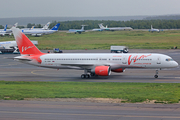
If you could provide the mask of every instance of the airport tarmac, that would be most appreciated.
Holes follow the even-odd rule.
[[[65,69],[60,69],[60,70],[44,68],[34,66],[25,64],[15,61],[11,59],[6,59],[8,58],[12,58],[19,55],[20,54],[1,54],[0,61],[1,61],[0,68],[0,80],[9,81],[51,81],[55,82],[66,81],[76,81],[83,82],[81,81],[88,82],[139,82],[160,83],[180,83],[180,67],[176,68],[160,70],[159,73],[159,78],[155,79],[154,77],[155,73],[155,69],[126,69],[124,73],[112,73],[110,76],[106,77],[93,77],[89,79],[81,79],[80,76],[84,71],[83,70]],[[165,54],[170,56],[176,61],[180,64],[180,50],[142,50],[134,49],[136,50],[131,49],[129,53],[143,53],[141,52],[148,53],[160,53]],[[108,53],[111,51],[109,50],[63,50],[64,53]],[[43,52],[48,52],[44,50]]]
[[[82,120],[86,119],[91,120],[100,120],[98,119],[107,120],[164,120],[180,120],[180,104],[146,104],[142,103],[130,104],[119,103],[85,102],[80,101],[76,102],[68,101],[46,101],[30,100],[32,101],[24,100],[19,101],[15,100],[0,100],[0,120],[61,120]],[[176,68],[163,70],[159,71],[159,78],[157,79],[154,78],[155,70],[143,69],[128,69],[123,73],[113,73],[107,77],[98,77],[87,79],[81,79],[80,75],[84,72],[80,70],[59,70],[43,68],[29,65],[18,62],[8,58],[12,58],[20,55],[16,54],[0,54],[0,80],[9,81],[48,81],[59,82],[63,81],[92,82],[137,82],[160,83],[180,83],[180,67]],[[172,57],[176,61],[180,64],[180,50],[130,50],[130,53],[160,53],[168,55]],[[63,53],[109,53],[111,50],[64,50]],[[48,52],[45,49],[44,52]]]
[[[1,100],[0,103],[0,119],[3,120],[179,120],[180,118],[180,104],[127,104],[103,103],[99,103],[79,102],[61,102],[53,101],[55,102],[49,101],[17,101],[13,100],[9,101]]]

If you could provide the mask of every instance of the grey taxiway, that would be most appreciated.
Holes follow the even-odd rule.
[[[8,101],[4,100],[0,100],[0,120],[62,120],[82,120],[86,119],[91,120],[100,120],[98,119],[107,120],[163,120],[180,120],[180,104],[146,104],[142,103],[130,104],[114,103],[80,102],[56,101],[40,101],[34,100],[30,101],[24,100],[20,101],[12,100]],[[159,78],[156,79],[154,78],[155,70],[151,69],[128,69],[123,73],[113,73],[107,77],[96,77],[88,79],[81,79],[80,75],[84,72],[80,70],[59,70],[43,68],[29,65],[17,62],[6,58],[12,58],[19,55],[15,54],[0,54],[0,80],[9,81],[48,81],[59,82],[63,81],[90,82],[135,82],[158,83],[180,83],[180,68],[167,69],[159,71]],[[172,57],[176,61],[180,64],[180,50],[130,50],[130,53],[160,53],[168,55]],[[107,50],[76,50],[72,51],[67,49],[64,53],[68,53],[72,52],[77,53],[98,53],[107,53],[111,51]]]
[[[17,54],[11,55],[13,54],[2,54],[0,58],[1,63],[0,66],[0,80],[9,81],[52,81],[56,82],[65,81],[70,81],[99,82],[140,82],[161,83],[180,83],[180,69],[179,67],[170,69],[164,69],[159,71],[159,78],[157,79],[154,78],[155,73],[155,69],[126,69],[124,73],[112,73],[110,76],[106,77],[93,77],[89,79],[81,79],[80,76],[84,71],[83,70],[63,69],[58,70],[54,69],[50,69],[33,66],[14,61],[11,59],[6,59],[9,58],[13,58],[14,56],[18,56]],[[132,50],[134,49],[130,50],[130,53],[136,53],[134,52],[141,53],[160,53],[165,54],[170,56],[176,61],[180,64],[180,50]],[[111,52],[108,50],[66,50],[63,52],[68,53],[97,53],[97,52],[102,53],[106,53]]]

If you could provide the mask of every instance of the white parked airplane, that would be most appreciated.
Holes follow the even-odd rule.
[[[60,25],[60,23],[56,24],[53,28],[49,30],[39,29],[22,29],[22,32],[27,35],[38,36],[40,36],[46,34],[51,34],[58,31],[58,29]]]
[[[0,30],[0,36],[11,35],[12,33],[12,31],[11,30],[7,30],[7,24],[4,29],[5,30]]]
[[[9,49],[14,47],[18,47],[16,41],[2,41],[4,42],[0,42],[0,48]],[[38,41],[31,41],[34,45],[38,45]]]
[[[160,30],[158,29],[154,29],[151,24],[151,30],[150,28],[149,32],[160,32]]]
[[[108,28],[107,26],[105,27],[104,28],[103,23],[99,24],[98,24],[100,28],[101,29],[93,29],[93,31],[104,31],[102,30],[110,31],[114,31],[127,30],[132,30],[132,28],[130,27],[112,27]]]
[[[35,28],[33,25],[31,29],[42,30],[48,30],[48,28],[50,24],[50,22],[47,23],[47,24],[42,27],[44,28]]]
[[[169,56],[163,54],[141,53],[129,53],[125,54],[107,53],[94,53],[86,54],[88,53],[83,53],[55,54],[42,53],[18,28],[12,28],[13,34],[18,45],[21,55],[21,56],[14,57],[15,60],[25,63],[37,66],[49,68],[60,69],[75,69],[84,70],[84,74],[81,75],[81,78],[88,78],[91,76],[97,75],[102,76],[108,76],[113,72],[117,72],[119,73],[124,72],[125,68],[141,68],[145,69],[149,68],[153,69],[157,69],[156,71],[155,78],[159,77],[158,76],[158,69],[169,68],[173,68],[178,66],[178,63],[175,61]]]
[[[5,52],[6,50],[13,49],[11,50],[15,52],[19,52],[19,51],[16,41],[2,41],[4,42],[0,42],[0,50],[2,54],[3,50]],[[38,41],[31,41],[34,45],[38,45]]]
[[[77,33],[82,34],[80,33],[85,32],[84,27],[88,25],[80,25],[83,27],[80,29],[69,29],[68,33],[75,33],[76,34]]]

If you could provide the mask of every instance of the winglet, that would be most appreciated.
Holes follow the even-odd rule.
[[[51,30],[58,30],[58,29],[60,25],[60,23],[56,24]]]
[[[19,28],[12,27],[12,31],[14,36],[20,52],[22,55],[31,55],[44,54],[30,41],[24,33],[23,34]]]

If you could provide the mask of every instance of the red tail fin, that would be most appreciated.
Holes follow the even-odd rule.
[[[24,55],[31,54],[29,55],[36,54],[42,54],[42,52],[29,40],[25,34],[21,32],[19,28],[12,27],[13,34],[17,43],[20,53]]]

